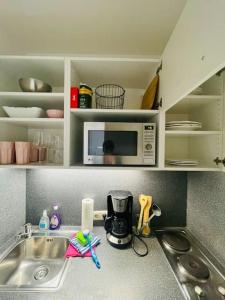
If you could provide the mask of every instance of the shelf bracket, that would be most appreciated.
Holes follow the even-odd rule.
[[[161,62],[158,68],[157,67],[156,75],[159,75],[159,73],[162,69],[162,60]]]
[[[218,76],[221,76],[222,72],[225,71],[225,67],[223,68],[215,74]]]
[[[217,166],[221,163],[225,164],[225,159],[222,160],[218,157],[217,156],[214,160],[214,162],[215,162]]]

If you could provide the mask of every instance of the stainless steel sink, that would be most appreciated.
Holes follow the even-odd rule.
[[[0,291],[11,290],[35,290],[39,291],[44,290],[55,290],[60,286],[66,267],[68,260],[64,256],[70,240],[66,237],[50,235],[36,234],[38,235],[32,235],[30,238],[22,239],[7,251],[0,262]]]

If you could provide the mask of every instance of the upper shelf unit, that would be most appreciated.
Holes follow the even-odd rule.
[[[9,106],[30,107],[35,107],[33,106],[41,107],[44,109],[52,108],[57,109],[63,109],[64,105],[64,93],[40,93],[20,92],[0,92],[0,106]]]
[[[223,114],[223,82],[222,77],[215,75],[207,81],[200,87],[191,94],[187,96],[178,103],[169,109],[166,113],[166,122],[176,121],[177,125],[173,126],[169,122],[165,131],[165,161],[167,170],[210,170],[214,171],[219,169],[215,162],[216,157],[221,157],[222,148]],[[184,121],[191,121],[198,122],[202,125],[194,131],[192,126],[185,125]],[[182,166],[182,160],[192,160],[197,161],[197,166]],[[180,160],[180,165],[171,165],[175,163],[170,160]],[[184,123],[177,123],[181,121]]]
[[[112,122],[120,121],[129,122],[148,122],[151,117],[156,115],[160,112],[157,110],[135,110],[129,109],[131,110],[113,109],[108,110],[106,109],[71,109],[71,113],[76,117],[83,121],[96,122],[94,121],[103,122],[107,122],[105,121]]]
[[[51,85],[53,89],[53,93],[57,92],[64,93],[64,58],[50,57],[43,57],[21,56],[0,56],[0,92],[21,92],[18,82],[19,78],[26,78],[30,77],[39,79]]]
[[[194,93],[187,96],[174,106],[166,112],[166,122],[171,121],[184,121],[182,120],[196,121],[202,123],[202,127],[199,131],[221,131],[223,124],[223,111],[222,78],[216,75],[201,86],[201,94],[194,94]]]
[[[71,81],[70,79],[71,86],[79,86],[80,82],[83,82],[94,88],[102,84],[111,83],[120,85],[126,90],[125,94],[124,109],[140,109],[143,96],[146,89],[152,78],[153,78],[160,63],[160,59],[156,58],[111,58],[81,57],[79,58],[71,58]],[[94,98],[91,107],[96,108]]]
[[[155,73],[159,65],[160,61],[158,58],[98,58],[92,57],[88,58],[72,58],[71,61],[72,72],[77,73],[72,75],[78,76],[81,81],[86,83],[91,86],[95,87],[101,84],[106,83],[116,83],[126,88],[141,89],[145,89],[149,83],[149,81]]]

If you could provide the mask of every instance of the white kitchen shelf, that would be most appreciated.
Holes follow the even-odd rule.
[[[0,123],[10,124],[13,125],[20,126],[28,128],[49,128],[54,129],[63,128],[64,124],[64,119],[44,118],[15,118],[1,117],[0,119]]]
[[[30,77],[39,79],[51,85],[53,89],[53,92],[57,91],[64,92],[64,57],[60,57],[28,56],[0,56],[0,66],[1,64],[0,73],[0,91],[5,92],[20,92],[21,90],[18,83],[18,78],[28,78]]]
[[[166,130],[165,132],[166,136],[178,136],[176,137],[181,136],[200,136],[215,135],[219,135],[223,133],[220,131],[185,131],[179,130],[181,131],[175,130]]]
[[[41,93],[19,92],[0,92],[0,106],[8,106],[33,107],[35,106],[40,107],[45,109],[47,108],[51,108],[62,109],[64,105],[64,93]]]
[[[94,165],[88,165],[79,164],[75,165],[71,165],[70,168],[73,169],[80,169],[97,170],[134,170],[151,171],[160,171],[160,168],[156,166],[116,166]]]
[[[15,169],[13,168],[20,169],[62,169],[63,167],[63,165],[49,164],[29,163],[31,164],[21,165],[13,164],[5,165],[1,165],[0,163],[0,169],[8,168],[12,169],[11,168]]]
[[[189,95],[167,111],[145,110],[140,109],[144,93],[154,75],[160,63],[160,58],[142,57],[65,57],[15,56],[0,56],[0,140],[32,140],[32,135],[41,128],[44,132],[51,132],[64,138],[64,160],[63,165],[45,164],[9,165],[0,165],[0,168],[25,168],[29,169],[60,168],[97,170],[132,170],[155,171],[163,170],[170,171],[217,171],[221,168],[214,164],[213,159],[221,154],[223,121],[223,100],[222,77],[215,76],[202,85],[204,95]],[[99,122],[155,122],[157,126],[157,149],[156,166],[104,166],[82,165],[83,141],[83,125],[84,121]],[[80,82],[84,82],[94,88],[98,85],[111,82],[123,86],[126,90],[124,102],[124,109],[120,110],[115,109],[70,109],[70,86],[79,86]],[[44,109],[53,108],[64,108],[65,119],[31,118],[6,118],[1,106],[37,106]],[[49,83],[53,88],[53,93],[22,93],[17,80],[22,77],[34,77]],[[165,123],[173,120],[177,121],[186,120],[202,122],[202,129],[198,131],[173,131],[165,130]],[[196,167],[164,165],[164,161],[167,157],[178,158],[195,158],[201,163]],[[93,97],[93,108],[95,103]]]
[[[152,78],[155,74],[158,67],[160,63],[160,58],[130,58],[122,57],[124,58],[116,57],[111,58],[109,57],[72,57],[71,60],[72,74],[74,73],[78,74],[80,82],[84,82],[89,85],[95,87],[101,84],[106,83],[115,83],[120,85],[125,88],[140,89],[146,89]]]
[[[219,170],[219,168],[207,167],[199,165],[195,166],[174,166],[166,165],[163,169],[163,170],[168,171],[206,171],[204,172],[211,171],[218,172]]]
[[[156,116],[159,112],[158,110],[137,110],[109,109],[110,110],[103,109],[71,109],[71,112],[74,116],[78,117],[84,121],[122,121],[120,120],[127,121],[131,121],[133,122],[143,120],[141,121],[149,120],[152,116]]]
[[[218,101],[222,101],[223,97],[222,95],[192,95],[190,94],[184,98],[174,106],[168,110],[169,114],[184,114],[196,109],[197,109],[207,104],[216,105]]]

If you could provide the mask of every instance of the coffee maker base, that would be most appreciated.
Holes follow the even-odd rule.
[[[127,247],[131,242],[132,238],[132,235],[130,234],[125,237],[121,238],[118,238],[114,236],[110,233],[107,233],[106,238],[107,236],[107,239],[111,246],[112,246],[119,249],[123,249]]]

